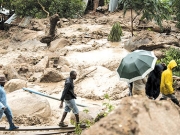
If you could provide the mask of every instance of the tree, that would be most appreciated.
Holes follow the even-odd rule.
[[[119,1],[123,4],[124,16],[126,13],[126,11],[130,9],[131,11],[131,27],[132,37],[133,35],[133,23],[137,16],[142,15],[141,19],[145,19],[145,18],[149,21],[155,20],[160,27],[162,27],[162,20],[167,19],[169,19],[170,15],[171,12],[169,7],[166,2],[164,2],[160,0],[121,0]],[[134,10],[136,14],[134,17],[132,11]]]
[[[30,16],[39,18],[43,18],[49,16],[51,16],[57,13],[61,17],[66,17],[64,18],[71,17],[75,17],[82,14],[84,11],[84,5],[82,0],[7,0],[11,2],[10,3],[14,8],[17,15],[24,16]]]

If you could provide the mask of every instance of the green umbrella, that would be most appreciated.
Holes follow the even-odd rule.
[[[157,59],[153,52],[151,51],[140,50],[136,50],[136,51],[130,53],[125,57],[122,60],[117,70],[119,76],[121,81],[122,80],[127,81],[129,83],[138,80],[142,79],[149,73],[153,70]]]

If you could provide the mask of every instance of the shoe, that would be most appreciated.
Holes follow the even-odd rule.
[[[12,127],[10,127],[9,130],[15,130],[19,128],[20,127],[14,126]]]
[[[60,122],[59,125],[61,127],[67,127],[68,125],[63,122]]]

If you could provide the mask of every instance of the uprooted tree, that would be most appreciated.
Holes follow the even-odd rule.
[[[49,46],[52,40],[53,41],[54,40],[56,36],[55,31],[57,23],[59,20],[59,16],[60,15],[56,14],[50,17],[50,27],[48,35],[41,37],[40,42],[45,43],[47,43],[47,46]]]

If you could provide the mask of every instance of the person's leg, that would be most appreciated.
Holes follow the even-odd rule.
[[[67,127],[68,125],[64,123],[64,121],[66,117],[68,112],[63,112],[63,114],[61,120],[59,124],[59,126],[63,127]]]
[[[168,96],[176,105],[180,106],[179,102],[175,96],[174,94],[169,94]]]
[[[133,84],[132,82],[128,84],[129,88],[129,96],[132,96],[132,92]]]
[[[167,96],[163,94],[162,93],[162,98],[161,96],[160,100],[167,100]]]
[[[9,107],[7,107],[4,112],[8,121],[9,125],[9,130],[13,130],[18,128],[20,127],[16,127],[13,122],[12,113]]]
[[[61,121],[59,122],[59,126],[63,127],[67,127],[68,125],[64,123],[64,121],[67,115],[67,113],[71,111],[71,110],[68,105],[68,101],[65,100],[64,103],[65,101],[65,106],[63,114],[61,118]]]
[[[0,109],[0,121],[2,117],[3,116],[4,110],[2,109]]]

